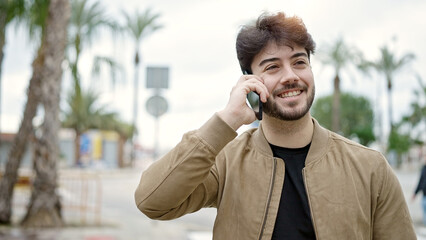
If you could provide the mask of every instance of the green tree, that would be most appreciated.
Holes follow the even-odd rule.
[[[343,70],[349,66],[350,64],[354,63],[359,55],[358,51],[356,48],[348,46],[340,36],[334,43],[330,45],[326,45],[319,51],[318,56],[320,60],[324,65],[328,65],[334,67],[333,92],[333,97],[331,115],[332,113],[332,121],[331,130],[337,132],[341,131],[340,115],[341,108],[340,97],[341,91],[340,87],[341,83],[341,77]]]
[[[363,97],[353,95],[349,93],[342,93],[340,99],[342,110],[340,113],[341,125],[341,132],[345,137],[358,139],[360,143],[367,146],[375,140],[375,137],[373,131],[373,119],[374,115],[369,100]],[[317,98],[312,108],[312,115],[325,127],[329,129],[332,127],[332,119],[331,115],[332,109],[333,95]]]
[[[425,84],[420,76],[416,76],[419,84],[419,88],[415,89],[413,92],[415,97],[414,98],[410,105],[410,111],[407,115],[403,117],[402,122],[410,124],[410,126],[412,129],[417,127],[422,128],[420,127],[426,128],[426,84]],[[421,137],[425,138],[424,134],[426,131],[426,129],[420,129],[420,131],[417,131],[421,134],[419,136],[415,136],[415,138],[420,139]],[[423,141],[426,140],[426,139],[423,139]]]
[[[400,124],[396,124],[391,130],[390,134],[389,135],[388,148],[388,152],[393,150],[396,154],[396,167],[398,168],[401,166],[402,162],[402,155],[407,152],[409,151],[414,142],[413,142],[408,133],[401,133],[400,126]]]
[[[132,15],[127,14],[129,13],[123,12],[125,23],[123,29],[133,38],[135,46],[134,55],[134,68],[133,99],[133,125],[136,129],[137,123],[138,107],[139,73],[140,56],[139,51],[142,40],[147,36],[151,34],[163,26],[157,23],[160,14],[154,14],[151,9],[146,9],[142,14],[137,11]],[[132,139],[132,149],[131,160],[134,161],[134,143]]]
[[[415,97],[411,104],[409,113],[402,118],[401,121],[397,122],[391,130],[390,137],[389,135],[388,151],[392,151],[396,153],[397,159],[397,168],[402,164],[402,158],[403,154],[407,153],[414,145],[423,145],[426,141],[424,133],[426,132],[426,84],[423,83],[421,78],[418,75],[419,88],[413,91]]]

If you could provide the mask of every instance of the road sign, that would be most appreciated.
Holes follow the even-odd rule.
[[[149,113],[153,116],[157,118],[164,114],[168,109],[168,104],[167,100],[163,97],[159,95],[154,95],[149,98],[146,103],[146,108],[148,112]]]
[[[169,77],[169,68],[167,67],[147,67],[147,69],[146,88],[151,88],[160,89],[160,88],[164,89],[168,89]]]

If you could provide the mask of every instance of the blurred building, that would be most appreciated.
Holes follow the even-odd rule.
[[[10,151],[13,140],[16,134],[10,133],[1,133],[0,136],[0,169],[4,168],[6,162],[8,158],[9,151]],[[23,153],[22,162],[20,163],[25,163],[25,166],[33,167],[30,165],[31,161],[30,162],[31,156],[33,151],[32,144],[28,144],[27,148],[24,154]]]
[[[130,160],[129,157],[129,143],[124,142],[124,140],[120,138],[119,134],[113,131],[90,130],[84,133],[80,138],[80,149],[81,155],[79,167],[98,168],[116,168],[128,165]],[[75,152],[75,132],[71,129],[61,129],[59,133],[59,140],[60,156],[58,164],[58,167],[64,168],[69,167],[76,167]],[[0,168],[4,168],[10,150],[16,133],[1,133],[0,138]],[[29,141],[21,163],[21,167],[32,168],[32,159],[33,145],[31,139]]]

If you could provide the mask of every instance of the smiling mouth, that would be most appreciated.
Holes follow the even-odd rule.
[[[293,90],[295,91],[291,91],[285,92],[283,93],[278,95],[278,97],[282,98],[286,98],[300,95],[303,92],[300,90]]]

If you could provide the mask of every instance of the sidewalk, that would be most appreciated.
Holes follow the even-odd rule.
[[[211,233],[216,209],[204,209],[197,213],[188,215],[173,221],[154,221],[148,218],[139,211],[136,207],[133,194],[139,181],[141,170],[131,169],[123,170],[109,170],[89,171],[95,174],[100,180],[102,186],[101,211],[100,213],[101,219],[100,225],[95,222],[91,214],[87,214],[85,227],[79,222],[80,218],[78,213],[71,212],[65,208],[63,212],[65,220],[70,226],[59,229],[22,229],[15,227],[5,227],[0,226],[0,240],[115,240],[198,240],[211,239]],[[14,208],[14,213],[13,221],[17,222],[21,218],[25,211],[24,205]],[[66,174],[68,175],[77,170],[70,170]]]
[[[30,229],[25,230],[18,228],[0,227],[0,240],[95,240],[199,240],[212,239],[211,235],[214,218],[216,213],[216,209],[203,209],[196,213],[188,215],[172,221],[154,221],[147,218],[136,208],[133,197],[134,191],[139,181],[141,170],[104,170],[95,172],[102,182],[102,196],[101,221],[100,226],[88,221],[86,226],[75,224],[71,226],[59,229],[32,230]],[[418,177],[418,172],[398,171],[397,175],[403,188],[404,194],[418,234],[418,240],[426,240],[426,228],[421,225],[422,210],[420,202],[421,198],[419,195],[413,203],[411,200],[412,193],[417,183]],[[70,213],[65,212],[65,217]],[[21,213],[25,210],[21,208]]]

